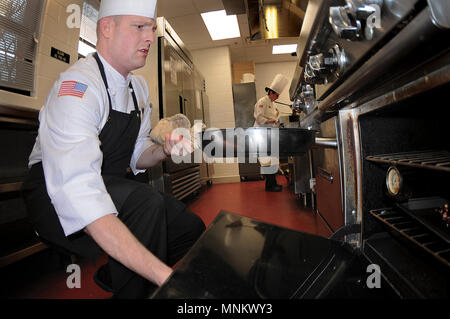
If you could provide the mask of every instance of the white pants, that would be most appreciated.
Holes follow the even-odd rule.
[[[260,171],[261,174],[274,174],[278,172],[279,166],[279,158],[277,157],[258,157],[258,161],[261,166]]]

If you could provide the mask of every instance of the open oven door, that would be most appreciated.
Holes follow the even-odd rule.
[[[171,276],[151,297],[158,299],[163,298],[186,299],[231,299],[242,298],[251,299],[344,298],[362,298],[375,291],[367,288],[366,282],[369,275],[366,271],[366,266],[355,249],[346,243],[277,226],[223,211],[221,211],[202,236],[177,266]]]

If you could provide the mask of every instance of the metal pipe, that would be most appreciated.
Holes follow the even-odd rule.
[[[313,166],[312,152],[310,149],[308,152],[309,163],[310,175],[310,189],[313,191],[310,193],[311,197],[311,207],[315,212],[316,210],[314,197],[315,195],[315,185],[313,186],[312,187],[311,182],[312,180],[314,175]],[[306,207],[306,203],[305,201],[305,205]]]
[[[315,148],[337,148],[338,146],[338,144],[336,138],[326,138],[316,137],[315,140],[315,142],[312,147]]]

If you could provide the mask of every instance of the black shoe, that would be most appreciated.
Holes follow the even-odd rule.
[[[111,275],[110,274],[108,267],[107,269],[107,264],[105,264],[99,268],[95,273],[93,278],[95,283],[99,286],[104,290],[108,292],[113,292]]]
[[[278,192],[282,191],[282,186],[277,184],[271,186],[267,186],[265,187],[265,191],[272,192]]]

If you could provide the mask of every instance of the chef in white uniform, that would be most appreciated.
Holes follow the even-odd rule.
[[[40,125],[37,139],[29,160],[30,173],[22,189],[29,215],[39,236],[51,246],[62,248],[70,252],[93,258],[104,252],[110,256],[109,261],[98,270],[94,279],[99,285],[119,298],[131,298],[148,297],[153,288],[162,284],[172,272],[171,266],[183,256],[206,228],[198,216],[188,211],[185,205],[169,195],[155,190],[147,183],[138,182],[126,177],[129,170],[137,174],[167,158],[179,143],[189,142],[167,133],[164,146],[153,144],[149,138],[151,109],[148,88],[144,78],[135,76],[129,72],[145,65],[150,46],[154,41],[156,0],[102,0],[99,12],[97,52],[78,61],[59,77],[51,90],[39,116]]]
[[[279,97],[288,83],[288,79],[282,74],[277,74],[271,84],[271,85],[265,88],[267,95],[258,100],[254,107],[254,114],[255,120],[254,127],[267,127],[278,128],[280,124],[279,119],[280,113],[275,103],[274,103]],[[276,173],[278,170],[279,161],[277,157],[259,157],[258,160],[262,168],[262,172],[265,176],[266,181],[265,190],[271,192],[278,192],[282,190],[282,186],[277,184],[276,179]]]

